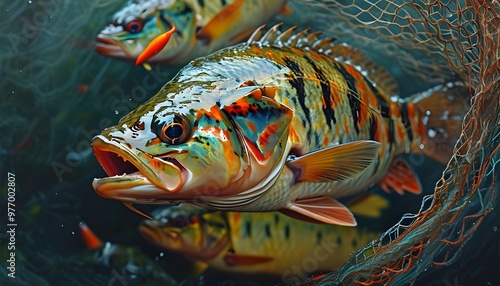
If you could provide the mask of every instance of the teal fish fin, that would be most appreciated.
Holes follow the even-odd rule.
[[[364,194],[360,196],[347,203],[346,204],[351,212],[357,216],[362,216],[366,217],[377,218],[381,217],[383,210],[389,208],[389,201],[385,198],[379,195],[375,194]]]
[[[392,163],[389,170],[381,180],[376,184],[386,192],[389,193],[393,190],[399,194],[403,194],[406,192],[414,194],[419,194],[423,191],[418,177],[408,163],[401,158],[396,158]]]
[[[226,265],[231,267],[234,266],[249,266],[268,262],[274,260],[274,259],[275,258],[266,256],[248,255],[231,253],[227,253],[223,258]]]
[[[283,150],[286,146],[285,142],[288,138],[289,131],[293,116],[293,111],[288,107],[268,96],[273,96],[276,89],[269,87],[246,86],[237,90],[246,94],[240,95],[222,108],[231,118],[235,126],[240,132],[249,150],[259,162],[265,163],[273,156],[281,156]]]
[[[333,198],[325,197],[317,197],[315,198],[308,198],[295,201],[288,206],[288,210],[292,211],[309,218],[309,221],[318,221],[323,223],[347,226],[356,226],[357,223],[351,211],[345,206]],[[285,211],[281,211],[290,216],[290,213]]]
[[[331,146],[312,152],[306,154],[296,159],[289,160],[286,164],[291,169],[297,173],[297,181],[318,182],[323,182],[340,181],[359,174],[365,170],[374,160],[378,158],[378,154],[380,147],[380,143],[375,141],[365,140],[363,141],[356,141],[338,145]]]

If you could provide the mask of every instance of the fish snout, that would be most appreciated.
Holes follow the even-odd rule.
[[[122,139],[113,137],[110,139],[102,135],[97,135],[92,142],[92,147],[95,155],[100,164],[109,177],[101,179],[94,183],[94,187],[103,190],[111,191],[115,189],[120,190],[120,196],[124,198],[156,199],[166,191],[170,193],[176,193],[183,185],[188,176],[187,172],[181,164],[175,159],[169,160],[165,160],[159,159],[137,148],[134,148],[128,143]],[[140,191],[133,187],[142,186]],[[155,186],[146,189],[147,184]]]
[[[129,56],[118,43],[118,42],[107,35],[102,33],[99,33],[96,38],[96,42],[95,51],[100,54],[109,57],[127,59],[129,58]]]

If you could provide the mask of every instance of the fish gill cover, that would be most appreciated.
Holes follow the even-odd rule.
[[[409,94],[450,78],[453,74],[468,81],[475,91],[471,108],[464,121],[462,135],[458,142],[455,154],[437,185],[434,194],[425,198],[419,213],[405,215],[398,224],[385,232],[380,239],[357,252],[342,268],[312,283],[320,284],[371,285],[387,283],[398,285],[440,279],[438,285],[480,280],[477,275],[485,275],[479,267],[498,267],[498,170],[500,131],[500,62],[499,49],[500,5],[498,1],[328,1],[291,1],[292,10],[300,11],[284,21],[289,25],[307,26],[360,48],[398,75],[402,94]],[[18,273],[17,285],[50,285],[46,281],[77,285],[95,285],[110,282],[109,275],[62,263],[73,250],[74,244],[54,245],[73,236],[60,228],[74,222],[74,213],[93,213],[123,221],[118,208],[94,201],[89,209],[90,182],[98,170],[89,146],[92,135],[114,122],[159,89],[176,71],[154,69],[150,72],[135,70],[129,65],[100,57],[93,52],[93,37],[122,3],[115,1],[10,1],[1,7],[0,46],[1,122],[0,169],[15,173],[21,178],[31,178],[18,181],[18,216],[27,228],[19,229],[19,240],[24,243],[19,248]],[[115,238],[123,234],[123,223],[106,226]],[[151,77],[147,87],[140,88],[146,75]],[[6,278],[3,258],[0,282]],[[494,278],[500,269],[493,269],[490,277]],[[2,207],[7,199],[2,191]]]

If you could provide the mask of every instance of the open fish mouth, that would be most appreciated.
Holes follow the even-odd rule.
[[[125,59],[129,59],[129,55],[123,50],[121,46],[107,36],[103,34],[99,34],[96,38],[96,44],[95,51],[100,54],[109,57]]]
[[[101,196],[126,202],[150,204],[159,203],[158,200],[167,194],[177,193],[187,179],[187,171],[175,158],[159,159],[139,150],[137,154],[123,141],[116,138],[108,139],[101,135],[97,135],[94,139],[92,143],[93,150],[100,164],[109,177],[94,179],[93,184],[94,190]]]

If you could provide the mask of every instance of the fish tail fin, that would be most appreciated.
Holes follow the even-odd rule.
[[[454,148],[462,130],[462,122],[465,115],[468,111],[470,107],[470,100],[473,93],[472,89],[462,82],[458,81],[440,85],[415,95],[409,99],[407,107],[413,104],[416,111],[419,115],[419,123],[414,132],[420,136],[421,140],[416,146],[411,146],[414,152],[422,153],[427,156],[443,164],[447,164],[453,153]]]

